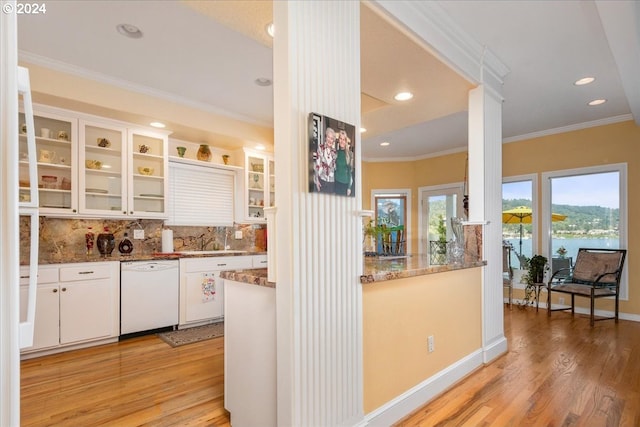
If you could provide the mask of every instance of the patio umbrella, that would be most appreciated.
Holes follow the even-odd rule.
[[[532,221],[532,211],[531,207],[519,206],[518,207],[503,211],[502,216],[502,222],[505,224],[519,224],[520,226],[519,255],[522,256],[522,243],[523,229],[522,224],[530,224]],[[552,222],[563,221],[566,219],[566,215],[556,214],[558,213],[552,213]]]

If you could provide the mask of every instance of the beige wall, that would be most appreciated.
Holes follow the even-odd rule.
[[[481,268],[467,269],[363,285],[363,339],[364,410],[367,414],[480,348],[481,344]],[[427,338],[430,334],[434,336],[435,352],[427,352]]]
[[[628,163],[628,233],[629,251],[626,262],[629,280],[629,301],[621,301],[620,311],[624,313],[640,315],[640,284],[636,278],[640,269],[640,252],[633,249],[640,246],[640,226],[635,220],[640,212],[640,194],[636,189],[640,183],[640,127],[636,126],[632,120],[614,124],[595,127],[510,143],[503,145],[503,173],[505,177],[537,173],[539,181],[542,172],[619,163]],[[418,209],[419,211],[417,189],[421,186],[429,186],[462,181],[464,174],[464,165],[466,153],[448,155],[411,162],[391,163],[375,163],[367,162],[362,165],[363,195],[364,209],[370,209],[370,194],[372,189],[389,188],[412,188],[412,233],[411,252],[417,252]],[[598,301],[597,308],[610,310],[613,306],[607,301]],[[519,299],[522,295],[517,289],[513,295]],[[577,299],[579,304],[586,306],[581,299]]]

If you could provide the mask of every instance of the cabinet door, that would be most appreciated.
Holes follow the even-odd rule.
[[[39,285],[37,289],[37,308],[35,318],[33,346],[26,349],[27,351],[56,346],[59,344],[59,288],[57,284],[49,284],[45,285]],[[26,315],[26,307],[28,291],[28,286],[20,286],[21,296],[21,318]]]
[[[246,192],[245,199],[246,207],[245,214],[247,220],[264,222],[264,205],[269,205],[268,170],[267,157],[261,154],[245,151],[245,186]]]
[[[80,180],[80,212],[84,214],[92,214],[104,216],[127,215],[126,202],[126,129],[113,124],[98,122],[80,121],[80,140],[79,144]]]
[[[100,279],[81,282],[60,283],[60,343],[64,344],[91,339],[111,336],[114,321],[113,316],[116,311],[112,305],[111,279]]]
[[[167,174],[168,168],[168,157],[167,153],[168,141],[166,134],[144,130],[130,130],[128,134],[129,152],[128,207],[128,215],[133,215],[137,217],[162,218],[166,216],[167,208],[166,198],[168,186]]]
[[[220,271],[211,271],[207,272],[191,273],[186,274],[186,282],[184,290],[185,301],[183,306],[185,311],[184,318],[184,322],[192,322],[222,317],[224,313],[224,291],[223,280],[219,276]]]
[[[39,205],[43,214],[71,214],[76,213],[78,208],[77,191],[77,152],[75,148],[77,143],[77,120],[53,113],[34,111],[34,123],[36,135],[36,155],[38,173]],[[31,198],[28,189],[29,183],[26,133],[22,133],[22,125],[25,121],[24,114],[20,113],[21,132],[19,136],[19,173],[20,201],[26,202]]]

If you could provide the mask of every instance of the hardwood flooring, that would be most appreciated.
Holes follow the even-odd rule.
[[[154,335],[148,335],[111,344],[23,361],[21,365],[21,426],[52,426],[61,427],[116,426],[120,427],[139,426],[230,426],[228,413],[224,408],[224,338],[222,337],[173,348]]]
[[[514,306],[513,310],[505,309],[505,332],[509,342],[509,353],[470,375],[462,382],[396,425],[401,427],[432,426],[544,426],[548,427],[593,426],[640,426],[640,323],[621,320],[617,325],[612,321],[599,322],[591,329],[587,317],[554,312],[550,320],[545,310],[521,309]],[[22,426],[118,426],[229,426],[229,414],[224,410],[223,362],[224,338],[218,338],[176,348],[172,348],[153,335],[112,344],[22,361]]]
[[[474,427],[495,426],[527,426],[564,427],[575,426],[612,427],[621,426],[640,427],[640,323],[621,320],[618,324],[612,321],[599,322],[591,329],[588,317],[577,315],[573,319],[569,313],[553,313],[549,319],[546,310],[522,309],[514,306],[513,310],[505,309],[505,333],[509,342],[509,352],[492,363],[480,369],[430,403],[396,425],[401,427],[470,426]]]

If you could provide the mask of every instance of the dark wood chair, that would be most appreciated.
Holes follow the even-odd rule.
[[[547,285],[547,297],[548,315],[551,316],[551,311],[560,311],[571,310],[572,316],[575,312],[575,296],[590,298],[590,325],[594,326],[596,320],[614,319],[618,323],[620,282],[627,250],[621,249],[599,249],[579,248],[574,267],[567,269],[558,269],[552,276]],[[595,318],[595,299],[613,296],[615,303],[614,316]],[[571,307],[556,308],[552,310],[551,297],[554,292],[562,293],[571,295]]]
[[[508,288],[508,303],[510,308],[512,307],[513,289],[513,270],[511,266],[511,245],[503,245],[503,260],[502,264],[503,288]]]

